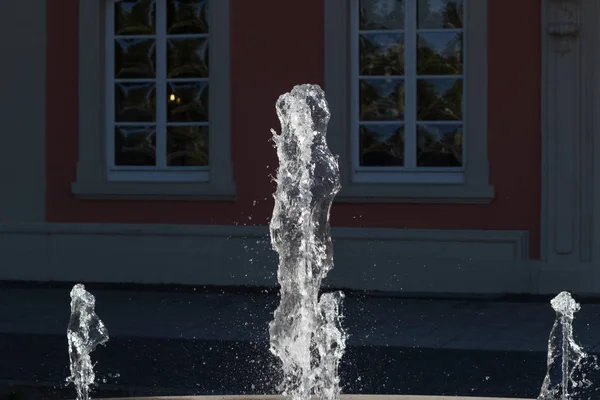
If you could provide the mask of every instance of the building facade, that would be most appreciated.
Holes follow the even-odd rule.
[[[343,187],[331,210],[336,266],[326,283],[334,287],[417,293],[551,293],[561,290],[600,294],[599,204],[600,176],[598,101],[600,94],[596,73],[600,55],[599,2],[579,0],[309,0],[303,2],[223,0],[34,0],[1,2],[3,96],[0,102],[0,161],[0,251],[2,280],[129,282],[204,285],[276,285],[276,258],[270,247],[267,224],[272,211],[276,158],[269,129],[280,129],[274,106],[277,97],[299,83],[315,83],[324,87],[332,115],[328,132],[329,146],[339,157]]]

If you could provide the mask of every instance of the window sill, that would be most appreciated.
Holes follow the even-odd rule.
[[[105,200],[111,200],[115,199],[126,200],[178,200],[201,201],[233,201],[236,196],[235,187],[232,185],[218,185],[200,182],[170,183],[158,182],[154,183],[144,182],[107,182],[92,183],[76,182],[72,183],[72,192],[75,197],[80,199]]]
[[[438,184],[379,184],[356,183],[343,186],[336,198],[336,202],[375,203],[417,203],[452,204],[484,204],[492,202],[495,197],[495,190],[493,186],[489,185],[476,186],[472,185]]]

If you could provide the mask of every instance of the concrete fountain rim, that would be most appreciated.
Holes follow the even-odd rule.
[[[351,394],[340,395],[340,400],[430,400],[532,400],[534,399],[516,398],[482,397],[456,396],[438,396],[416,395],[375,395],[363,394],[359,395]],[[285,396],[277,395],[244,395],[212,396],[214,395],[204,396],[167,396],[145,397],[123,398],[106,398],[101,400],[286,400]]]

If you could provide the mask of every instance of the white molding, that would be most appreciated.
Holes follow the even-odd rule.
[[[600,285],[598,285],[600,270],[600,263],[596,262],[592,263],[587,262],[579,263],[557,262],[556,263],[537,261],[533,261],[530,266],[533,285],[532,288],[533,293],[548,294],[554,294],[563,291],[567,291],[581,295],[590,295],[597,296],[600,292]]]
[[[132,200],[180,200],[203,201],[230,201],[235,199],[236,195],[234,184],[219,186],[215,185],[207,186],[198,183],[168,182],[120,182],[116,181],[108,182],[95,182],[78,182],[73,184],[72,189],[77,198],[84,199],[109,199]]]
[[[553,263],[569,261],[575,263],[589,259],[585,235],[589,235],[590,229],[583,221],[590,216],[583,213],[589,210],[589,189],[593,184],[586,172],[581,171],[586,166],[582,163],[589,158],[588,152],[591,147],[582,147],[586,144],[582,109],[589,105],[583,94],[583,51],[579,33],[580,18],[579,0],[543,0],[542,5],[542,196],[542,210],[541,243],[542,259]],[[581,204],[586,210],[580,209]],[[592,2],[585,2],[589,6]]]
[[[474,204],[489,203],[495,198],[495,191],[494,187],[490,185],[484,186],[473,185],[441,184],[436,185],[422,184],[404,184],[400,185],[384,184],[360,184],[355,184],[341,188],[345,195],[336,197],[334,202],[355,202],[362,203],[366,202],[375,203],[397,202],[408,203],[451,203]]]
[[[600,122],[598,110],[600,103],[598,87],[600,81],[597,77],[600,66],[600,47],[598,19],[600,12],[600,2],[596,1],[583,2],[580,18],[580,32],[582,50],[581,54],[582,60],[581,70],[582,78],[582,99],[581,114],[582,124],[580,164],[581,195],[578,207],[580,211],[579,219],[580,225],[580,261],[585,262],[592,262],[594,258],[594,228],[600,226],[594,217],[600,214],[594,210],[595,189],[600,189],[600,185],[596,185],[595,181],[600,175],[595,169],[600,167],[600,162],[595,161],[595,155],[600,153],[595,147],[600,141],[593,138],[600,136]]]
[[[269,229],[265,226],[211,225],[153,224],[90,223],[0,223],[0,234],[51,234],[103,235],[107,234],[118,235],[145,236],[213,236],[236,237],[268,237]],[[332,233],[333,239],[390,240],[417,240],[447,242],[510,243],[517,245],[515,257],[519,259],[527,259],[528,245],[528,235],[525,231],[425,229],[385,228],[372,228],[332,227]]]
[[[7,267],[0,270],[0,280],[77,281],[119,282],[161,284],[275,286],[277,256],[271,249],[267,227],[104,224],[33,223],[29,224],[0,224],[0,262]],[[427,230],[368,228],[332,228],[336,265],[325,285],[350,289],[415,292],[478,293],[528,292],[531,287],[528,267],[528,233],[520,231],[451,230]]]

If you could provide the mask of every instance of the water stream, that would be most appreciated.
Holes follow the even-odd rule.
[[[573,322],[575,313],[580,310],[580,305],[571,297],[570,293],[563,291],[551,300],[551,305],[556,313],[555,321],[551,330],[548,342],[547,365],[547,372],[543,382],[538,400],[566,400],[573,399],[591,384],[585,377],[583,368],[585,365],[584,361],[588,356],[579,345],[575,342],[573,332]]]
[[[272,246],[279,256],[278,279],[280,286],[280,303],[269,326],[270,340],[270,349],[282,362],[283,381],[280,389],[284,395],[290,396],[294,400],[307,400],[312,394],[324,399],[335,399],[339,394],[338,364],[344,352],[346,335],[341,325],[339,309],[344,295],[340,292],[319,295],[322,281],[333,266],[333,255],[329,219],[331,203],[340,189],[339,170],[336,157],[330,152],[326,142],[326,131],[330,115],[324,93],[317,85],[298,85],[278,99],[276,107],[282,130],[280,135],[273,132],[279,163],[276,179],[277,187],[274,197],[275,203],[270,226]]]
[[[70,362],[70,366],[71,376],[66,380],[74,384],[77,394],[77,400],[89,400],[90,388],[94,383],[95,376],[90,354],[98,345],[106,343],[109,338],[108,332],[103,323],[95,313],[95,299],[93,295],[86,291],[84,285],[80,284],[76,284],[72,289],[70,294],[71,298],[71,314],[67,331],[68,347]]]

